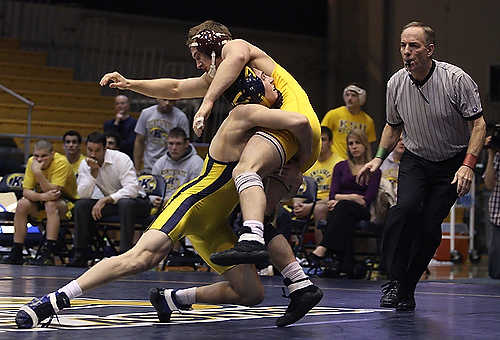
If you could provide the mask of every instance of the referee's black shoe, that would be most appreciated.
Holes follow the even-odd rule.
[[[392,280],[382,285],[382,296],[380,300],[380,307],[393,308],[397,307],[398,301],[398,297],[400,285],[400,282],[396,280]]]
[[[210,256],[210,260],[217,265],[226,266],[241,264],[256,264],[268,262],[269,257],[267,249],[265,245],[257,241],[250,241],[244,240],[242,241],[238,241],[234,247],[230,249],[221,252],[215,253]]]
[[[284,315],[278,318],[276,322],[276,326],[283,327],[294,323],[299,320],[303,317],[315,306],[319,303],[323,296],[323,293],[320,288],[314,285],[309,285],[309,286],[299,289],[289,294],[290,303]],[[287,284],[286,280],[284,284]]]
[[[416,304],[413,291],[404,295],[399,297],[398,300],[399,300],[396,306],[396,311],[401,312],[403,312],[414,311],[416,307]]]

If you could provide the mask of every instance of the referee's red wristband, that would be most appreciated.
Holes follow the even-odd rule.
[[[476,169],[475,168],[477,161],[477,156],[474,155],[470,153],[467,153],[462,164],[472,169]]]

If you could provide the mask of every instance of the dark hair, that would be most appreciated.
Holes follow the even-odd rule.
[[[76,136],[78,140],[78,143],[81,144],[82,140],[80,133],[74,130],[69,130],[65,132],[62,138],[62,141],[65,142],[65,137],[68,136]]]
[[[402,29],[401,33],[408,28],[413,27],[419,27],[423,29],[425,36],[426,41],[426,45],[432,44],[436,44],[436,39],[434,30],[428,25],[422,22],[417,21],[413,21],[405,25]]]
[[[94,131],[87,136],[86,143],[90,143],[89,142],[103,145],[103,147],[106,147],[106,136],[102,133],[98,131]]]
[[[182,138],[185,140],[189,139],[188,138],[186,133],[182,128],[178,127],[175,127],[169,131],[168,137],[177,138]]]
[[[321,134],[326,134],[328,137],[331,142],[333,138],[333,134],[331,130],[331,129],[325,126],[321,126]]]
[[[111,137],[115,139],[117,149],[118,148],[120,148],[121,141],[121,137],[118,132],[111,130],[107,130],[109,131],[105,132],[105,136],[106,138]]]

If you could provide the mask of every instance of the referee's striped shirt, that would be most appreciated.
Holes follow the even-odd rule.
[[[477,85],[468,74],[458,67],[444,62],[433,60],[431,71],[424,81],[420,82],[413,78],[404,68],[395,73],[388,82],[387,87],[386,105],[387,123],[392,126],[398,126],[403,124],[403,143],[410,152],[430,161],[440,161],[449,159],[468,146],[470,135],[470,129],[467,121],[474,120],[482,115],[482,109]]]

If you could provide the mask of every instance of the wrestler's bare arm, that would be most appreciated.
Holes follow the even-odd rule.
[[[104,75],[100,81],[100,85],[104,86],[108,84],[110,88],[126,89],[155,98],[174,99],[201,98],[205,95],[209,87],[211,79],[205,74],[199,77],[193,78],[179,79],[167,78],[144,80],[128,79],[117,72],[112,72]]]
[[[302,149],[311,148],[312,130],[306,117],[298,113],[291,112],[287,112],[277,109],[270,109],[264,106],[255,104],[240,105],[233,109],[218,130],[212,141],[210,148],[210,152],[213,157],[222,161],[237,161],[248,138],[248,134],[250,130],[256,127],[261,127],[273,129],[281,129],[290,131],[297,139]],[[309,155],[310,151],[305,154]]]

